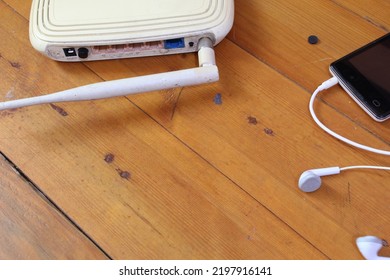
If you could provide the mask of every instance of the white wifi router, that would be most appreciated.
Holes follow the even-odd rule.
[[[219,77],[213,47],[225,37],[232,27],[234,16],[234,0],[69,0],[33,0],[31,9],[30,22],[30,40],[34,48],[43,54],[55,60],[73,62],[164,55],[193,52],[198,52],[199,66],[195,68],[94,84],[46,95],[23,99],[0,102],[0,110],[9,109],[47,103],[88,100],[113,97],[178,87],[202,84],[217,81]]]

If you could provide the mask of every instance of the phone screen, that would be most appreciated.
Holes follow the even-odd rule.
[[[390,33],[375,41],[332,63],[330,68],[332,73],[339,79],[341,84],[354,99],[361,103],[366,111],[377,120],[381,121],[390,117]]]

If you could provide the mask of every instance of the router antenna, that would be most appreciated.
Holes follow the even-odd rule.
[[[219,80],[219,76],[218,69],[215,62],[215,54],[213,48],[213,43],[210,38],[205,37],[199,40],[198,55],[199,67],[189,69],[136,77],[129,78],[92,84],[45,95],[22,99],[0,102],[0,110],[12,109],[29,106],[43,104],[62,102],[82,101],[109,98],[166,89],[203,84],[214,82]]]

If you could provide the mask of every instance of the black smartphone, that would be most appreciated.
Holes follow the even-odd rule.
[[[330,72],[338,79],[340,84],[349,95],[375,120],[381,122],[390,118],[390,32],[388,34],[366,45],[334,62],[330,66]]]

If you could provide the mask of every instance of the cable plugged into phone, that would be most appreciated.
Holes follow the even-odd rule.
[[[62,102],[81,101],[101,99],[121,96],[180,87],[197,85],[215,82],[219,80],[219,72],[215,60],[215,54],[213,48],[213,43],[211,39],[206,37],[199,40],[198,57],[199,67],[188,69],[169,72],[117,80],[98,83],[79,87],[51,94],[16,100],[0,102],[0,110],[14,109],[29,106],[43,104]]]
[[[313,95],[315,94],[319,94],[317,93],[321,91],[323,91],[332,87],[338,84],[339,81],[338,80],[336,77],[333,77],[323,82],[316,90],[317,92],[314,92]]]
[[[314,102],[317,96],[320,92],[330,88],[338,84],[338,79],[335,77],[333,77],[328,80],[322,83],[313,93],[310,99],[309,106],[309,110],[311,115],[313,119],[320,128],[321,128],[327,133],[339,140],[345,143],[360,149],[371,152],[383,155],[390,156],[390,151],[373,148],[356,142],[344,137],[339,134],[338,134],[327,127],[319,120],[314,110]]]

